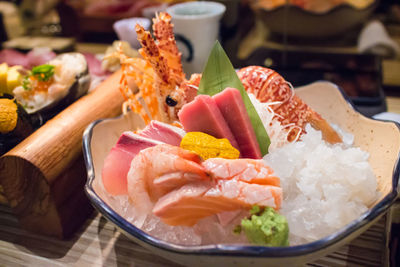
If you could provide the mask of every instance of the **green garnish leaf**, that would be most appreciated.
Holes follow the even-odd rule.
[[[42,65],[37,66],[33,68],[32,69],[32,75],[36,76],[37,77],[39,81],[48,81],[54,74],[54,65],[44,64]]]
[[[222,91],[228,87],[236,88],[240,91],[256,136],[261,152],[263,156],[268,153],[268,149],[270,144],[270,139],[259,116],[234,69],[228,57],[219,42],[217,40],[210,54],[204,70],[202,76],[199,87],[198,94],[203,94],[212,96]]]
[[[25,90],[30,90],[31,88],[30,80],[29,79],[29,75],[28,75],[24,77],[22,82],[22,86],[24,89]]]

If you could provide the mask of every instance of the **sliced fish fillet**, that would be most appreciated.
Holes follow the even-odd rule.
[[[225,211],[232,211],[245,208],[248,209],[254,205],[265,206],[269,206],[279,210],[282,199],[282,189],[279,187],[267,185],[250,184],[235,180],[219,180],[214,186],[211,182],[193,183],[185,185],[169,193],[158,200],[153,209],[153,213],[160,218],[165,223],[171,225],[176,225],[193,226],[199,219]]]

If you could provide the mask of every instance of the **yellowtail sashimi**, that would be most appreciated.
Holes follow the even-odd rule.
[[[151,121],[143,130],[136,133],[136,134],[127,131],[122,134],[117,142],[105,159],[104,166],[102,172],[102,179],[106,191],[112,195],[127,195],[127,175],[130,168],[132,159],[143,149],[165,143],[178,146],[185,133],[182,129],[157,121]]]

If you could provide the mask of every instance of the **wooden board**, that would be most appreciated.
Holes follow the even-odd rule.
[[[86,179],[86,173],[82,153],[82,135],[85,128],[96,119],[118,116],[121,112],[121,106],[124,100],[118,88],[121,73],[117,72],[110,77],[91,93],[83,97],[53,118],[14,148],[0,158],[0,183],[4,189],[4,193],[10,205],[17,216],[22,227],[35,232],[56,236],[60,238],[69,236],[87,217],[91,209],[83,190]]]
[[[23,266],[117,266],[154,267],[181,266],[173,262],[156,255],[135,243],[119,232],[113,225],[100,215],[95,213],[88,219],[80,230],[74,234],[70,240],[58,240],[19,229],[15,218],[6,207],[0,205],[0,262],[6,266],[12,266],[17,264]],[[388,235],[390,224],[390,216],[384,215],[378,222],[357,238],[336,251],[309,264],[306,266],[388,266],[389,251],[388,246]]]

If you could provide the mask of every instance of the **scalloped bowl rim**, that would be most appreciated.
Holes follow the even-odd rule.
[[[358,229],[383,215],[395,201],[398,194],[398,186],[400,175],[400,153],[398,154],[392,176],[392,190],[372,208],[365,212],[357,219],[344,226],[343,228],[319,240],[300,245],[285,247],[272,247],[245,245],[228,245],[224,244],[206,245],[189,246],[173,244],[159,239],[148,234],[135,226],[116,213],[109,205],[105,203],[95,191],[93,187],[93,182],[95,178],[94,168],[92,160],[91,148],[91,143],[92,131],[95,126],[103,121],[114,120],[122,117],[122,115],[118,117],[96,120],[89,125],[85,130],[83,136],[83,144],[84,156],[88,177],[85,187],[85,191],[91,202],[99,212],[124,232],[133,237],[154,247],[171,252],[182,254],[247,257],[245,256],[258,257],[270,257],[277,258],[302,256],[307,254],[316,252],[331,246],[345,238]],[[335,86],[340,92],[342,96],[353,109],[357,113],[357,109],[339,87],[329,82],[326,82]],[[379,120],[373,119],[376,121],[381,121],[395,124],[400,132],[400,125],[394,121]]]
[[[295,11],[296,12],[300,12],[309,15],[318,17],[319,16],[324,16],[329,15],[333,13],[339,12],[344,9],[348,9],[352,10],[356,12],[360,12],[368,10],[372,8],[374,8],[378,5],[378,1],[376,0],[375,0],[368,5],[362,8],[358,8],[353,5],[349,3],[343,3],[335,6],[327,10],[322,12],[318,12],[309,10],[307,10],[296,5],[290,4],[288,5],[284,4],[273,8],[267,9],[269,8],[256,8],[256,10],[267,12],[269,13],[274,12],[280,12],[280,10],[284,10],[285,8],[289,8]]]

